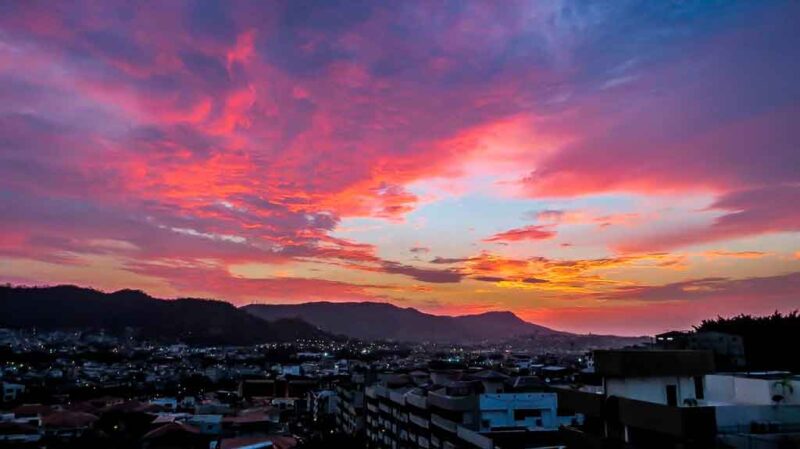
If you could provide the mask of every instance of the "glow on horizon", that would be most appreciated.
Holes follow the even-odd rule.
[[[713,5],[668,2],[589,4],[564,2],[445,3],[173,2],[155,8],[119,2],[79,3],[7,2],[0,14],[0,281],[23,284],[73,283],[105,289],[138,288],[160,297],[205,296],[234,302],[382,301],[444,315],[508,309],[538,324],[572,331],[636,335],[689,326],[711,316],[800,309],[800,60],[794,56],[800,44],[800,2]]]

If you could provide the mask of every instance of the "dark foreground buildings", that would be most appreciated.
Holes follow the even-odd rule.
[[[1,362],[0,448],[253,449],[277,448],[462,449],[608,448],[673,449],[779,449],[800,448],[800,378],[785,371],[739,371],[718,363],[719,359],[736,360],[740,345],[736,339],[714,335],[704,336],[705,341],[666,334],[662,343],[627,350],[538,354],[498,347],[428,347],[398,348],[394,344],[317,342],[247,347],[199,347],[155,345],[81,337],[10,334],[6,360]],[[697,345],[711,350],[680,349]]]
[[[588,367],[560,381],[544,382],[539,376],[521,375],[511,377],[501,372],[486,370],[418,370],[401,373],[379,373],[373,382],[350,382],[340,385],[340,429],[344,432],[363,435],[366,447],[381,449],[477,449],[549,448],[560,447],[584,449],[616,448],[667,449],[735,448],[740,449],[779,449],[800,447],[800,377],[784,372],[717,372],[711,351],[633,349],[617,351],[595,351]]]

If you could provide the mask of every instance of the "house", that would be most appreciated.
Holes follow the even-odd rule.
[[[218,414],[208,414],[204,415],[193,415],[188,418],[186,422],[199,430],[201,434],[212,435],[220,435],[222,432],[222,428],[223,416]]]
[[[55,412],[52,407],[39,404],[24,404],[11,410],[15,415],[14,422],[21,424],[29,424],[36,427],[41,427],[42,418]]]
[[[220,449],[292,449],[298,445],[298,441],[294,437],[278,435],[260,437],[246,437],[226,438],[221,440]]]
[[[173,397],[164,397],[160,398],[155,398],[150,400],[149,403],[152,405],[158,406],[165,410],[170,411],[175,411],[178,406],[178,400]]]
[[[19,398],[21,394],[25,392],[25,386],[21,384],[12,383],[8,382],[2,382],[2,402],[14,402]]]
[[[222,421],[223,433],[227,436],[263,436],[282,429],[280,422],[280,410],[273,407],[262,407],[264,408],[249,409],[243,410],[236,416],[224,417]]]
[[[42,417],[42,427],[46,436],[53,437],[59,439],[71,439],[80,437],[91,428],[94,423],[99,417],[89,413],[74,411],[59,411]]]
[[[172,422],[159,427],[145,434],[142,438],[142,449],[207,449],[209,446],[210,439],[202,434],[198,429],[190,425],[178,422]]]
[[[42,436],[37,427],[27,424],[23,424],[12,422],[0,422],[0,444],[9,446],[35,443],[41,440]]]

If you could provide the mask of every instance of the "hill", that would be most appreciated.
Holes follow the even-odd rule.
[[[308,322],[328,332],[366,340],[388,339],[402,341],[423,341],[452,342],[489,340],[496,341],[526,335],[563,335],[564,333],[525,321],[510,312],[489,312],[475,315],[455,316],[439,316],[424,313],[412,308],[401,308],[390,304],[369,302],[351,303],[314,302],[294,305],[278,305],[254,304],[241,308],[255,316],[268,320],[298,318]]]
[[[141,337],[179,341],[198,344],[255,344],[270,341],[289,341],[299,338],[323,337],[327,334],[299,319],[281,319],[267,322],[243,311],[226,302],[191,298],[168,300],[154,298],[140,291],[125,290],[109,293],[73,286],[37,287],[19,287],[1,286],[0,291],[0,327],[21,328],[38,328],[46,330],[67,329],[102,329],[114,333],[121,333],[131,328]]]

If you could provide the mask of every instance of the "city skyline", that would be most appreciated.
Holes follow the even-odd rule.
[[[800,80],[798,2],[707,4],[674,2],[585,4],[568,2],[439,3],[173,2],[161,4],[7,2],[0,10],[0,282],[31,285],[72,283],[107,290],[137,288],[159,297],[210,297],[236,304],[377,301],[449,316],[506,309],[531,322],[565,331],[641,335],[686,328],[717,315],[763,314],[800,308]]]

